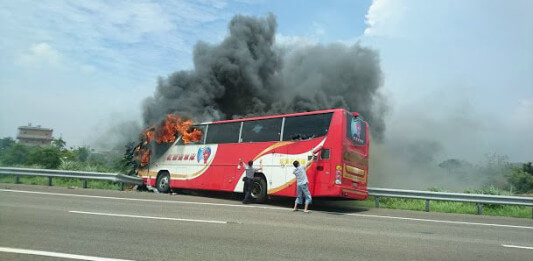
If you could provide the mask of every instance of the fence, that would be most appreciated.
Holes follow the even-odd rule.
[[[528,206],[533,207],[533,197],[502,196],[496,195],[472,194],[423,191],[408,190],[381,188],[368,188],[369,195],[374,196],[376,207],[379,208],[381,197],[404,198],[409,199],[420,199],[425,200],[425,211],[430,212],[430,200],[477,203],[478,215],[483,214],[483,205],[486,204],[511,205]],[[532,210],[532,219],[533,217],[533,208]]]
[[[75,178],[83,180],[83,187],[87,189],[87,180],[100,180],[107,181],[116,182],[120,184],[121,190],[124,190],[124,184],[131,184],[142,185],[142,179],[117,173],[84,172],[86,171],[55,170],[43,169],[16,168],[6,167],[0,167],[0,175],[11,175],[15,176],[15,183],[20,183],[20,176],[33,176],[48,177],[48,185],[52,186],[53,182],[53,178]]]
[[[471,194],[459,193],[436,192],[380,188],[374,188],[368,187],[369,196],[374,196],[376,208],[380,208],[380,198],[385,197],[415,199],[425,200],[425,211],[430,212],[430,200],[446,201],[465,202],[477,204],[478,213],[480,216],[483,212],[483,205],[486,204],[512,205],[527,206],[533,207],[533,197],[502,196],[496,195]],[[116,182],[121,184],[121,190],[124,190],[124,184],[131,184],[142,185],[142,180],[139,178],[116,173],[106,173],[62,170],[34,169],[22,168],[0,167],[0,175],[11,175],[15,176],[15,183],[19,183],[20,176],[35,176],[48,177],[48,185],[52,186],[52,179],[57,177],[64,178],[76,178],[84,180],[83,187],[87,189],[87,180],[102,180]],[[533,208],[532,210],[532,219],[533,217]]]

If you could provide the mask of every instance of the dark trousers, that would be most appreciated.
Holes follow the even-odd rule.
[[[243,202],[248,202],[250,199],[252,187],[252,182],[253,180],[249,178],[246,178],[244,182],[244,191],[243,191],[245,196]]]

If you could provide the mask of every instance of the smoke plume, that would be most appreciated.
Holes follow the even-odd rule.
[[[356,44],[351,46],[340,44],[305,46],[293,46],[288,48],[280,48],[275,44],[276,20],[273,15],[261,18],[236,15],[229,24],[229,34],[220,44],[214,45],[202,42],[196,44],[193,55],[194,69],[187,71],[179,71],[159,80],[154,96],[145,100],[143,110],[144,123],[149,126],[161,120],[169,113],[175,113],[201,121],[238,118],[246,116],[298,112],[335,108],[343,108],[361,113],[371,126],[374,138],[381,140],[384,134],[385,126],[383,117],[387,110],[386,101],[379,91],[382,84],[382,74],[378,55],[375,51]]]

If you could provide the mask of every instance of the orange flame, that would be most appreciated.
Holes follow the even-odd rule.
[[[182,118],[178,115],[169,114],[165,120],[156,127],[152,127],[142,132],[142,143],[135,149],[138,156],[137,159],[141,167],[148,165],[150,161],[151,152],[148,147],[151,141],[154,140],[158,143],[171,143],[175,141],[177,136],[181,136],[184,143],[187,144],[191,142],[202,140],[203,133],[200,129],[192,128],[193,121],[189,119],[182,120]]]
[[[181,136],[185,144],[186,144],[192,141],[199,141],[202,137],[202,130],[192,128],[193,121],[189,119],[183,121],[180,116],[171,114],[169,114],[164,122],[163,121],[157,129],[156,127],[155,138],[156,142],[161,143],[165,143],[174,142],[179,134]]]
[[[140,163],[141,167],[147,166],[150,160],[150,150],[148,149],[142,149],[140,153]]]

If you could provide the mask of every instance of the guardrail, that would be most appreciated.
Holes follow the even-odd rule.
[[[436,192],[426,191],[406,190],[382,188],[375,188],[367,187],[370,196],[374,196],[376,208],[380,208],[380,197],[404,198],[411,199],[420,199],[425,200],[425,211],[430,212],[430,200],[476,203],[477,205],[477,214],[479,215],[483,214],[483,205],[486,204],[512,205],[527,206],[533,207],[533,197],[502,196],[496,195],[474,194],[458,193]],[[532,219],[533,217],[533,208],[532,210]]]
[[[83,187],[87,189],[87,180],[100,180],[107,181],[116,182],[120,184],[121,190],[124,190],[124,185],[129,184],[142,185],[142,180],[139,178],[125,175],[117,173],[107,173],[93,172],[79,171],[61,170],[39,169],[22,168],[0,167],[0,175],[11,175],[15,176],[15,183],[20,183],[20,176],[39,176],[48,178],[48,186],[52,186],[53,182],[52,181],[53,178],[75,178],[83,180]]]
[[[386,197],[397,198],[418,199],[425,200],[425,211],[430,212],[430,200],[476,203],[479,216],[483,213],[483,204],[490,204],[511,205],[528,206],[533,207],[533,201],[533,197],[502,196],[494,195],[454,193],[409,190],[367,187],[370,196],[374,196],[376,208],[380,208],[380,197]],[[37,169],[22,168],[0,167],[0,175],[11,175],[15,176],[15,183],[20,183],[19,176],[35,176],[48,177],[48,185],[53,186],[52,178],[77,178],[83,180],[83,187],[87,189],[87,180],[102,180],[120,183],[122,191],[124,188],[124,184],[129,184],[142,185],[142,179],[117,173],[108,173],[61,170]],[[532,209],[532,219],[533,217],[533,208]]]

